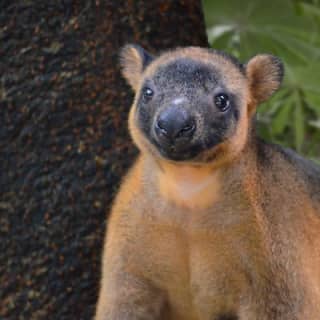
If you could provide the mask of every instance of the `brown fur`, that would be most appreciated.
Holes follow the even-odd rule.
[[[123,182],[114,204],[108,225],[103,260],[103,276],[95,320],[163,319],[168,320],[303,320],[317,320],[320,313],[320,202],[311,196],[309,183],[296,164],[275,147],[266,145],[256,138],[251,127],[253,110],[257,103],[269,97],[279,86],[279,73],[269,56],[257,56],[247,64],[245,76],[230,62],[220,55],[211,56],[207,51],[197,48],[186,48],[163,54],[137,78],[137,74],[130,76],[134,66],[126,67],[126,63],[138,57],[135,52],[123,54],[124,74],[131,84],[135,82],[138,94],[142,78],[149,76],[162,64],[185,55],[217,66],[223,73],[230,88],[237,93],[247,111],[240,117],[238,130],[232,137],[213,150],[209,150],[193,161],[180,163],[164,159],[141,133],[135,121],[137,97],[130,112],[129,123],[131,135],[141,151],[140,155]]]
[[[258,55],[253,58],[248,62],[246,70],[247,75],[249,80],[249,86],[252,93],[252,97],[256,103],[260,103],[268,99],[271,94],[275,92],[278,88],[283,76],[283,72],[282,68],[278,59],[272,56],[264,54],[265,55]]]

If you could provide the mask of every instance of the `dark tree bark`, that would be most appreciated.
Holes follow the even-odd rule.
[[[132,96],[128,87],[120,77],[117,58],[118,49],[127,42],[136,42],[152,51],[178,46],[207,44],[200,1],[191,0],[121,1],[58,0],[54,1],[32,0],[25,1],[11,0],[1,0],[0,5],[0,150],[1,161],[0,182],[0,319],[51,319],[88,319],[92,317],[98,290],[101,253],[106,215],[113,195],[125,170],[136,152],[128,136],[126,119]]]

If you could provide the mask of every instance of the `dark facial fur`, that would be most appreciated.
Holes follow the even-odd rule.
[[[227,89],[220,72],[214,67],[198,61],[188,58],[181,58],[159,67],[152,77],[145,79],[137,104],[136,115],[137,124],[147,138],[159,151],[163,156],[172,160],[190,160],[204,151],[214,147],[229,137],[234,131],[238,121],[241,107],[234,93]],[[193,135],[176,143],[165,143],[159,139],[155,130],[156,122],[161,114],[171,108],[183,109],[195,121],[195,131]],[[229,97],[229,107],[226,111],[219,110],[215,104],[215,95],[223,94]],[[144,92],[149,87],[153,92],[153,96],[150,98],[145,97]]]

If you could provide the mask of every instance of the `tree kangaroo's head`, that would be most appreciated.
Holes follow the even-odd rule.
[[[234,58],[222,52],[196,47],[179,48],[154,57],[137,45],[127,45],[122,49],[121,56],[122,73],[135,92],[135,99],[130,112],[129,125],[131,134],[138,147],[144,152],[148,152],[162,159],[175,162],[194,163],[223,163],[237,156],[245,146],[250,130],[256,106],[267,99],[279,88],[283,74],[283,65],[279,59],[270,55],[257,55],[243,65]]]

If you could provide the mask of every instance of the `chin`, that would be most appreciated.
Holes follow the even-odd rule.
[[[164,146],[155,141],[152,141],[153,148],[156,149],[157,153],[165,160],[167,160],[173,162],[191,162],[197,158],[201,153],[201,149],[197,146],[191,146],[187,148],[180,149],[180,150],[176,148],[167,146],[167,145]]]
[[[173,152],[169,152],[160,149],[159,152],[163,158],[169,161],[180,162],[189,162],[196,158],[194,156],[187,152],[181,152],[177,153]]]

